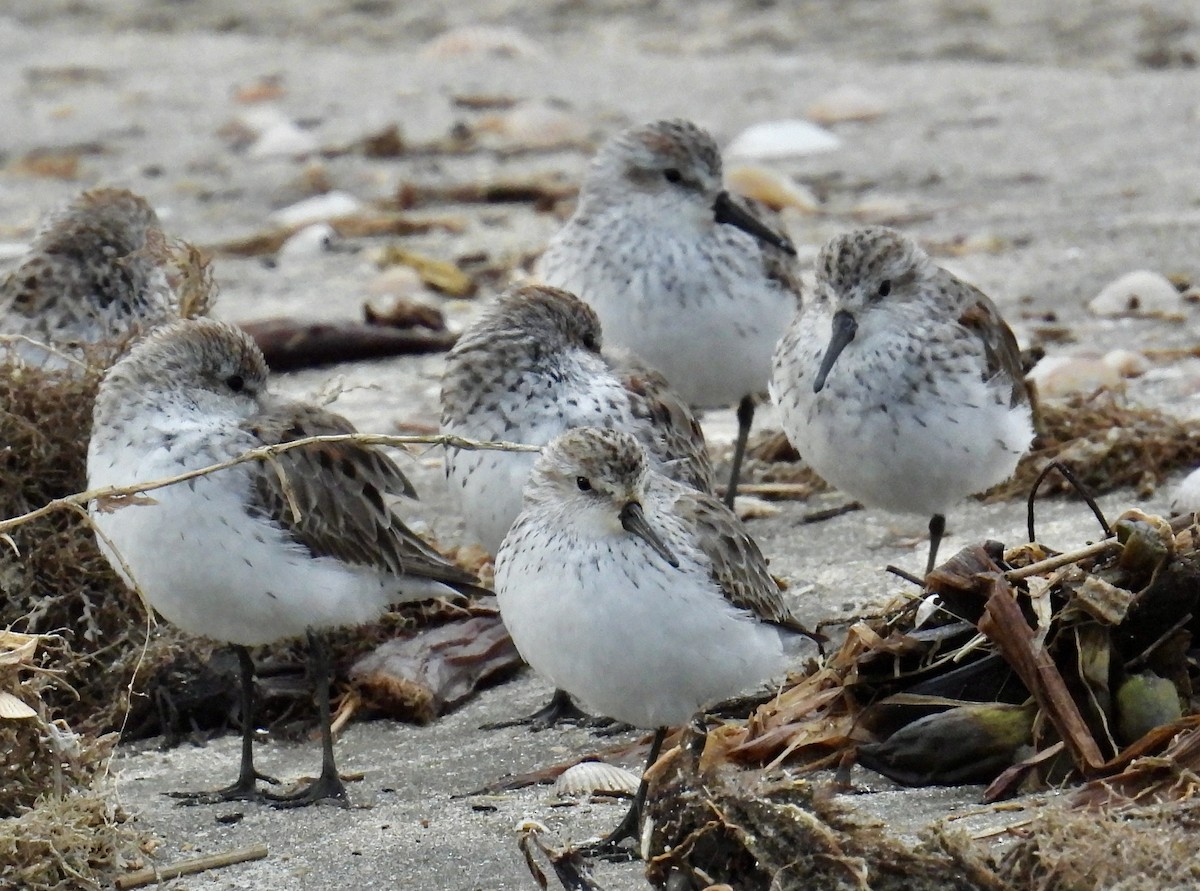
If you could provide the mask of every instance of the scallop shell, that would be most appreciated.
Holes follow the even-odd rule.
[[[11,693],[0,691],[0,718],[11,719],[25,719],[37,716],[36,711]]]
[[[631,797],[636,794],[641,780],[638,776],[625,769],[601,761],[584,761],[567,769],[558,777],[553,790],[556,795],[563,797],[583,797],[595,794]]]

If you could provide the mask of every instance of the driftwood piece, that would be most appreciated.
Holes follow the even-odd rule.
[[[979,622],[979,629],[993,641],[1030,691],[1042,712],[1058,731],[1077,768],[1086,776],[1093,775],[1104,764],[1105,760],[1058,668],[1042,643],[1036,640],[1034,629],[1030,627],[1013,596],[1011,588],[1002,576],[994,575],[989,580],[990,592],[984,617]]]
[[[520,667],[523,663],[497,612],[448,623],[410,638],[390,640],[359,660],[350,670],[350,680],[367,705],[391,716],[429,722],[469,697],[482,685],[501,679]]]
[[[278,318],[245,323],[240,326],[258,343],[272,371],[284,371],[335,363],[393,356],[444,352],[454,345],[458,335],[447,331],[400,329],[355,322],[331,323],[298,322],[290,319]]]

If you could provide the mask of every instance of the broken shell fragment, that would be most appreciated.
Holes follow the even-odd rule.
[[[614,765],[599,761],[584,761],[569,768],[560,775],[553,788],[554,793],[561,797],[584,797],[596,794],[624,797],[631,797],[636,794],[641,779],[629,771]]]
[[[36,716],[37,712],[13,694],[0,690],[0,718],[9,719],[28,719]]]
[[[783,173],[765,167],[749,165],[738,165],[728,170],[725,177],[727,185],[736,193],[760,202],[777,211],[786,208],[793,208],[805,214],[814,214],[820,212],[820,203],[811,191]]]

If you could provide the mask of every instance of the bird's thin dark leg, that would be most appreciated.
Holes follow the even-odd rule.
[[[308,633],[309,653],[309,669],[314,682],[322,737],[322,771],[317,780],[294,794],[281,796],[269,795],[269,799],[276,807],[297,807],[326,802],[345,807],[349,805],[349,798],[334,761],[330,700],[331,661],[328,648],[321,634],[310,629]]]
[[[168,794],[188,804],[214,803],[235,800],[262,800],[264,796],[257,790],[256,781],[260,779],[271,783],[278,783],[276,779],[256,771],[253,765],[253,741],[255,729],[255,699],[254,680],[255,666],[246,646],[234,645],[233,649],[238,659],[239,665],[241,696],[240,710],[242,727],[242,746],[239,776],[235,784],[210,792],[173,792]]]
[[[598,720],[575,705],[569,693],[561,689],[556,689],[549,702],[544,706],[528,716],[509,720],[485,724],[479,729],[494,730],[518,726],[528,726],[535,731],[547,729],[560,724],[571,724],[583,727]]]
[[[747,395],[741,399],[737,408],[738,432],[733,455],[730,478],[724,500],[725,504],[732,510],[737,492],[741,469],[752,423],[755,412],[755,404],[753,395]]]
[[[945,533],[946,519],[944,515],[940,514],[934,514],[929,523],[930,542],[929,553],[926,570],[926,576],[932,571],[936,562],[936,558],[940,543]]]
[[[648,792],[648,781],[645,775],[658,759],[667,731],[667,727],[661,727],[656,730],[651,746],[645,769],[632,805],[620,822],[609,834],[596,842],[579,848],[580,853],[589,856],[597,856],[607,859],[636,859],[638,855],[636,849],[632,852],[620,847],[620,843],[626,839],[633,839],[636,845],[640,838],[641,818]]]

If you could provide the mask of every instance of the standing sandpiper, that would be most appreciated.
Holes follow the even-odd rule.
[[[541,256],[537,271],[543,282],[573,292],[596,309],[610,344],[633,352],[662,373],[673,388],[692,406],[711,408],[738,404],[739,429],[726,503],[732,505],[758,393],[766,390],[772,349],[800,304],[799,274],[792,244],[724,190],[720,152],[710,135],[690,122],[672,119],[635,127],[617,134],[599,150],[584,181],[577,210]]]
[[[571,294],[554,288],[524,285],[501,295],[461,337],[447,357],[441,394],[443,432],[480,440],[506,440],[541,446],[567,430],[582,425],[620,429],[635,436],[647,450],[653,463],[663,474],[695,488],[711,493],[712,471],[701,430],[685,403],[672,393],[660,375],[632,361],[614,361],[601,354],[601,328],[594,310]],[[446,456],[446,472],[452,497],[457,500],[469,535],[493,555],[520,511],[524,487],[537,457],[535,453],[449,450]],[[528,719],[536,728],[582,717],[560,690],[549,705]]]
[[[816,261],[816,290],[777,346],[771,391],[788,437],[806,462],[828,482],[869,506],[932,517],[927,572],[933,569],[949,505],[1009,478],[1033,437],[1030,402],[1015,338],[990,298],[935,264],[913,240],[890,228],[869,227],[835,237],[823,247]]]
[[[539,672],[598,712],[637,726],[657,729],[649,761],[655,761],[668,726],[688,721],[697,711],[784,672],[806,634],[785,606],[763,556],[736,516],[718,499],[672,480],[655,471],[637,440],[625,432],[584,427],[563,433],[544,449],[525,489],[524,508],[503,542],[496,559],[496,590],[503,618],[521,655]],[[623,839],[636,835],[647,788],[644,779],[631,809],[619,826],[597,848],[613,848]]]
[[[329,714],[329,661],[321,630],[371,621],[391,603],[451,593],[476,581],[414,535],[384,501],[390,494],[413,495],[412,487],[394,462],[378,449],[344,441],[312,445],[276,454],[268,461],[250,461],[151,492],[127,504],[93,504],[91,510],[101,549],[120,575],[170,622],[186,632],[235,645],[242,671],[243,742],[240,778],[224,790],[185,796],[207,801],[236,799],[269,800],[287,807],[348,798],[334,764]],[[213,320],[179,321],[154,330],[109,370],[98,392],[88,456],[88,487],[125,486],[172,476],[239,456],[248,450],[311,436],[355,432],[350,422],[319,407],[275,398],[266,391],[267,366],[256,344],[238,329]],[[323,738],[322,774],[312,785],[289,797],[259,793],[253,763],[253,667],[246,647],[308,634],[311,669],[316,684]]]

